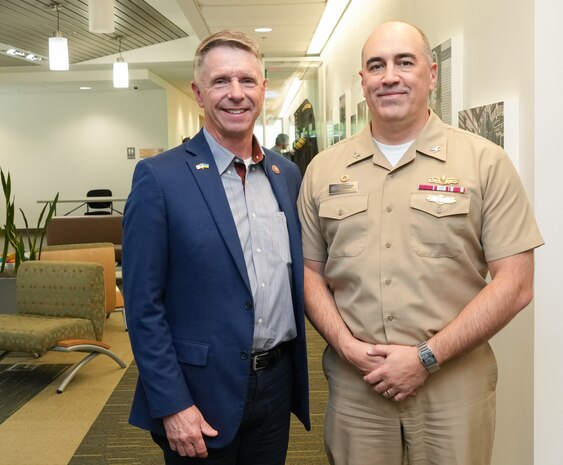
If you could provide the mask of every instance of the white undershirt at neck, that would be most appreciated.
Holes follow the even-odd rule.
[[[391,165],[395,167],[404,154],[415,140],[406,143],[397,145],[390,145],[382,143],[378,141],[374,138],[373,140],[381,151],[386,157]]]

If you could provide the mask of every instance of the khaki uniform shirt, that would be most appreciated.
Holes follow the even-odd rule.
[[[373,141],[369,126],[362,132],[324,151],[312,160],[304,177],[299,200],[305,259],[326,262],[325,275],[343,319],[356,337],[367,342],[413,345],[432,336],[458,315],[463,308],[486,284],[488,262],[532,249],[543,243],[521,182],[509,158],[501,148],[478,136],[445,124],[432,112],[427,124],[396,166],[392,167]],[[425,190],[418,185],[436,186],[437,191]]]

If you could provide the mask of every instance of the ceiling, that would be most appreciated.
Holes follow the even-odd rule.
[[[0,0],[0,93],[47,92],[77,92],[80,86],[91,86],[94,90],[118,92],[124,90],[112,89],[112,64],[121,52],[130,69],[130,89],[149,89],[162,87],[162,79],[191,97],[192,61],[196,46],[202,38],[221,29],[237,29],[257,39],[265,60],[269,91],[265,110],[270,113],[279,111],[290,77],[307,75],[307,71],[318,65],[309,59],[299,60],[306,52],[326,4],[326,0],[115,0],[115,32],[110,34],[97,34],[89,32],[88,3],[95,0],[54,0],[60,4],[58,28],[69,41],[70,71],[50,71],[47,62],[33,63],[3,53],[11,46],[44,58],[48,58],[48,40],[57,29],[57,11],[51,0]],[[267,33],[253,32],[256,27],[270,27],[274,31]]]

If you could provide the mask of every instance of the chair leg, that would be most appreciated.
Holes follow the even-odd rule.
[[[126,367],[125,363],[112,351],[100,346],[92,344],[81,344],[68,347],[57,346],[51,349],[51,350],[63,352],[86,352],[89,354],[71,368],[69,373],[65,377],[57,389],[57,393],[61,394],[80,369],[99,355],[106,355],[112,359],[122,368]]]
[[[121,312],[123,317],[124,328],[127,333],[128,330],[126,318],[126,312],[125,307],[115,308],[115,312]],[[108,316],[109,318],[109,313]]]

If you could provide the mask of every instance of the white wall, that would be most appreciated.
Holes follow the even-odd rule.
[[[561,452],[563,407],[563,313],[562,309],[563,295],[563,219],[559,188],[563,171],[563,154],[557,142],[563,133],[561,110],[563,106],[563,94],[560,89],[563,82],[563,69],[560,60],[552,58],[561,56],[563,4],[560,0],[535,0],[535,55],[522,55],[523,66],[535,66],[535,110],[530,116],[529,127],[534,127],[533,116],[535,116],[535,209],[546,243],[538,252],[536,262],[535,335],[535,440],[534,463],[538,465],[560,465],[563,461]]]
[[[463,109],[505,100],[516,101],[518,108],[519,169],[530,199],[534,200],[534,171],[537,167],[534,152],[534,0],[521,0],[516,4],[511,0],[455,0],[352,0],[344,16],[323,52],[327,114],[337,105],[339,96],[346,93],[348,105],[354,106],[358,97],[360,84],[357,73],[360,68],[361,47],[369,34],[381,22],[394,19],[406,20],[421,27],[427,34],[433,47],[452,37],[461,37],[463,45]],[[534,458],[534,314],[532,308],[527,308],[492,341],[499,365],[497,432],[493,461],[494,465],[532,465]],[[549,99],[562,80],[559,74],[559,80],[550,82]],[[544,267],[538,262],[537,281],[545,273]],[[560,402],[552,392],[547,403]],[[536,306],[544,299],[539,288]],[[550,60],[546,57],[541,65],[545,68]],[[549,461],[541,460],[536,465],[546,465]],[[554,181],[542,184],[553,186],[559,183]],[[543,454],[542,459],[550,455],[549,449]],[[551,57],[557,52],[554,44]],[[553,105],[554,112],[562,106]],[[553,44],[563,43],[552,39]],[[550,17],[562,18],[561,14]],[[563,273],[555,275],[560,279]],[[547,311],[542,305],[541,312]],[[544,226],[540,217],[540,227]]]
[[[111,188],[115,197],[126,197],[129,193],[132,173],[139,156],[139,148],[168,148],[168,129],[166,91],[162,90],[124,90],[112,92],[38,93],[12,95],[0,94],[0,167],[11,174],[14,193],[16,197],[16,208],[22,208],[30,221],[30,227],[35,226],[41,207],[36,201],[40,199],[51,199],[58,191],[61,198],[84,197],[90,188]],[[126,158],[126,147],[136,147],[136,157],[133,161]],[[18,226],[24,227],[17,212]],[[61,205],[57,213],[63,212],[65,206]]]
[[[180,144],[184,137],[192,137],[200,130],[200,121],[203,117],[203,111],[196,102],[194,95],[187,96],[158,76],[151,74],[151,80],[163,87],[166,91],[167,98],[168,134],[168,143],[169,149]]]

